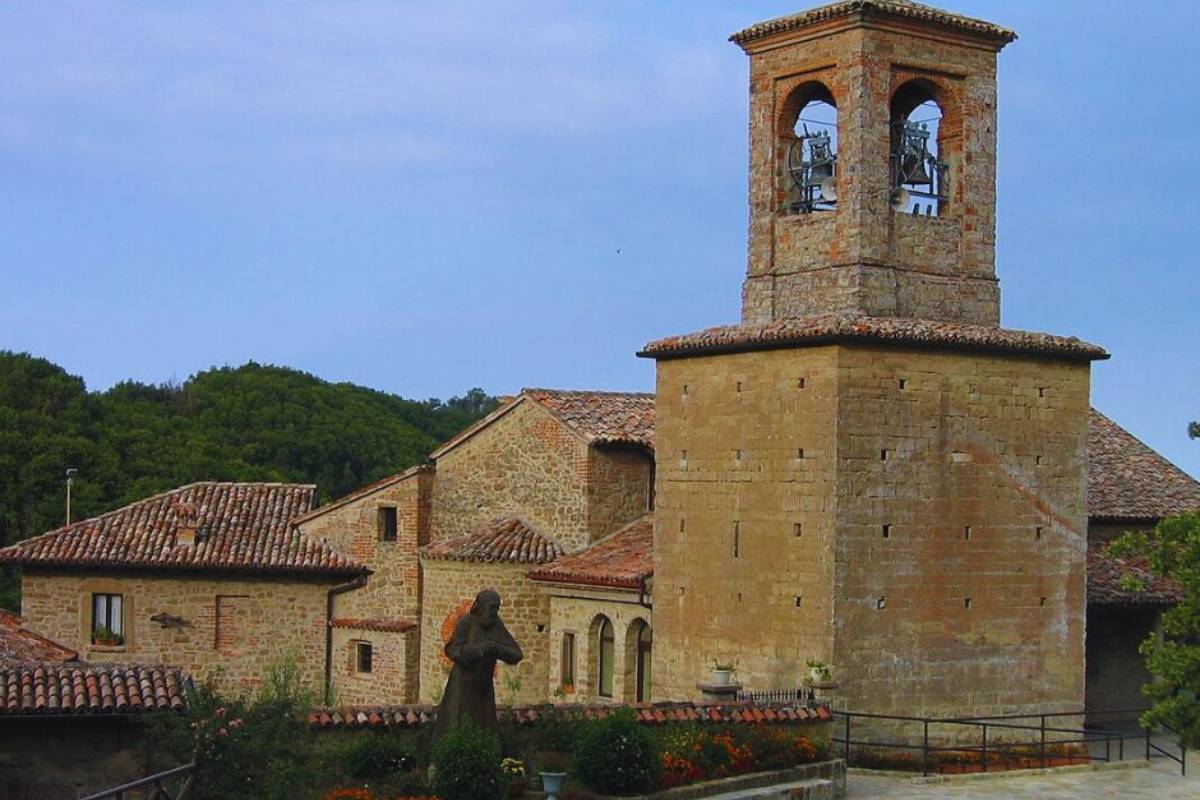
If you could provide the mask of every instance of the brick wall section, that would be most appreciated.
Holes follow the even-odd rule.
[[[654,645],[654,695],[657,700],[696,698],[696,683],[711,681],[712,660],[738,659],[739,680],[756,689],[794,687],[803,676],[806,657],[832,661],[833,641],[832,603],[837,363],[835,347],[663,361],[658,362],[656,453],[658,484],[655,519]],[[734,558],[735,524],[739,552]]]
[[[320,691],[324,673],[326,591],[335,584],[306,580],[227,578],[207,576],[155,576],[133,573],[96,576],[25,569],[22,580],[23,613],[29,628],[78,650],[83,660],[100,663],[133,662],[179,666],[199,681],[214,676],[222,689],[242,693],[256,689],[269,667],[287,654],[296,658],[304,685]],[[123,594],[126,645],[119,648],[102,648],[90,644],[92,592]],[[149,618],[161,613],[182,617],[186,624],[175,628],[163,627]]]
[[[438,539],[462,535],[502,515],[517,514],[556,539],[568,551],[581,548],[589,542],[586,479],[590,466],[588,445],[535,403],[527,401],[438,458],[435,495],[432,510],[431,537]]]
[[[827,346],[659,362],[654,674],[658,699],[694,696],[714,657],[738,659],[740,680],[756,689],[797,684],[809,657],[832,663],[842,684],[840,694],[854,709],[901,713],[999,713],[1027,707],[1083,703],[1083,660],[1087,366],[1008,357],[860,347]]]
[[[654,465],[653,456],[640,450],[606,447],[592,447],[589,453],[589,467],[587,484],[588,504],[588,534],[590,543],[610,534],[644,515],[649,508]]]
[[[548,682],[546,696],[551,698],[562,686],[562,645],[564,634],[570,632],[575,634],[575,683],[566,697],[567,702],[597,702],[634,703],[636,698],[636,660],[638,623],[651,624],[651,610],[636,603],[637,593],[578,589],[560,592],[556,597],[556,590],[550,590],[550,624],[548,638]],[[601,698],[598,693],[599,657],[598,618],[601,614],[613,622],[614,632],[615,660],[612,698]]]
[[[398,704],[416,701],[417,676],[412,674],[419,666],[418,659],[419,635],[415,630],[407,633],[339,628],[333,629],[333,648],[332,681],[335,705],[358,704]],[[366,642],[372,645],[372,672],[364,673],[357,671],[357,642]]]
[[[453,620],[466,611],[479,591],[491,587],[499,592],[502,602],[500,617],[523,651],[524,660],[514,668],[499,663],[495,682],[497,702],[502,704],[509,696],[505,680],[506,673],[521,680],[521,690],[514,695],[516,704],[541,702],[546,699],[547,673],[547,630],[549,622],[549,601],[536,584],[524,577],[531,565],[523,564],[459,562],[423,559],[425,589],[420,632],[421,644],[420,702],[431,702],[444,688],[451,666],[443,651],[444,645],[453,631]]]
[[[992,48],[944,31],[935,36],[913,35],[920,23],[876,23],[870,28],[846,26],[845,20],[793,34],[786,44],[753,51],[750,61],[750,242],[748,274],[743,290],[743,322],[753,322],[834,311],[856,311],[877,316],[906,316],[994,325],[999,322],[999,292],[994,273],[996,125],[996,54]],[[896,90],[915,77],[936,83],[943,111],[939,156],[949,163],[950,202],[940,218],[914,218],[888,209],[890,100]],[[786,211],[786,156],[799,104],[814,81],[831,91],[838,109],[838,210],[801,215]]]
[[[1086,365],[1018,358],[855,347],[840,350],[837,427],[838,461],[835,614],[838,624],[833,664],[845,666],[841,690],[856,708],[887,713],[1011,713],[1055,706],[1078,709],[1083,702],[1086,546],[1086,457],[1089,369]],[[890,539],[881,534],[883,524],[891,525]]]

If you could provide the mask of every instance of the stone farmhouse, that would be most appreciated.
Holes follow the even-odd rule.
[[[1108,353],[1076,338],[1002,328],[995,266],[996,58],[1017,35],[999,26],[899,0],[850,0],[753,26],[731,37],[750,57],[750,242],[741,323],[650,342],[639,355],[656,360],[655,394],[527,389],[429,455],[428,462],[316,508],[314,486],[203,483],[186,486],[0,550],[0,562],[23,566],[23,613],[30,627],[97,661],[142,661],[176,666],[240,690],[255,686],[269,661],[293,653],[307,682],[341,704],[376,705],[436,702],[449,668],[441,647],[479,588],[498,588],[507,624],[526,652],[523,664],[497,669],[501,702],[670,700],[697,698],[715,659],[737,661],[739,681],[750,689],[797,688],[811,658],[833,665],[839,706],[882,713],[977,715],[1138,705],[1143,673],[1135,647],[1177,595],[1169,584],[1136,594],[1121,588],[1120,577],[1140,570],[1104,551],[1114,534],[1200,505],[1200,484],[1089,406],[1090,365]],[[836,110],[826,129],[810,130],[806,121],[814,104]],[[915,117],[936,113],[935,131]]]

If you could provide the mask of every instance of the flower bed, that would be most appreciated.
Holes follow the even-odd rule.
[[[932,774],[966,774],[1080,765],[1090,763],[1091,759],[1086,748],[1077,744],[1050,744],[1046,746],[1044,760],[1039,745],[1003,743],[998,741],[986,755],[986,763],[982,750],[939,750],[928,753],[928,771]],[[895,750],[872,748],[857,748],[851,751],[849,765],[857,768],[914,772],[922,772],[926,768],[920,750]]]

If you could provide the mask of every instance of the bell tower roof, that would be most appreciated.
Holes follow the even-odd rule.
[[[1001,47],[1017,38],[1014,31],[992,23],[906,0],[845,0],[816,8],[758,23],[730,36],[730,40],[748,51],[761,40],[799,30],[844,17],[868,17],[874,15],[899,17],[942,26],[994,41]]]

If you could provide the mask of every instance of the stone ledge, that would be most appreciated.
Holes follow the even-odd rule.
[[[834,759],[781,770],[755,773],[708,781],[637,796],[623,796],[620,800],[695,800],[699,798],[714,798],[756,789],[778,786],[781,790],[788,786],[822,779],[832,783],[834,798],[846,797],[846,768],[843,759]],[[590,800],[619,800],[614,797],[590,793],[586,795]]]

